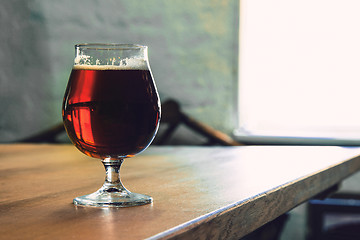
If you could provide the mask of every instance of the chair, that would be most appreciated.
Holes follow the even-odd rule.
[[[197,120],[182,112],[179,103],[173,99],[165,101],[162,105],[162,112],[161,125],[168,125],[165,131],[157,136],[154,142],[154,145],[166,145],[171,137],[175,134],[175,130],[182,124],[198,134],[200,134],[208,140],[207,145],[239,146],[244,144],[242,144],[234,140],[226,134],[213,128],[208,125]],[[58,136],[65,131],[63,124],[59,123],[53,127],[44,131],[34,135],[18,141],[24,143],[59,143]]]
[[[310,200],[308,204],[307,215],[307,223],[308,227],[307,240],[356,240],[360,239],[360,195],[352,192],[337,192],[324,199],[318,200],[319,199]]]
[[[166,130],[163,133],[156,137],[155,142],[156,145],[165,145],[174,134],[176,129],[181,125],[183,125],[188,128],[192,131],[205,137],[209,141],[204,145],[214,145],[233,146],[237,146],[244,145],[236,141],[226,134],[213,128],[208,125],[193,118],[181,111],[179,103],[172,99],[167,101],[162,104],[162,115],[161,124],[166,124],[167,126]]]

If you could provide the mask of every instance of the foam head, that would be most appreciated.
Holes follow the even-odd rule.
[[[91,64],[90,60],[90,56],[86,56],[82,55],[81,56],[77,56],[74,61],[74,69],[105,70],[145,70],[149,69],[148,64],[148,63],[145,59],[141,58],[127,58],[119,60],[114,58],[109,60],[106,64],[101,64],[101,62],[97,59],[95,62],[95,64]]]

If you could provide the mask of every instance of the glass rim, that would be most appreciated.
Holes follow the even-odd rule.
[[[147,47],[148,46],[137,44],[118,43],[82,43],[78,44],[75,44],[75,48],[83,48],[97,50],[129,50],[142,49],[146,49]]]

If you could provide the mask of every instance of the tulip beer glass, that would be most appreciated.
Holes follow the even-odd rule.
[[[131,192],[122,185],[120,178],[120,167],[124,159],[131,157],[143,151],[149,146],[158,130],[161,110],[159,97],[149,65],[146,46],[127,44],[79,44],[74,46],[76,48],[74,64],[68,83],[64,98],[62,112],[64,125],[68,135],[72,142],[80,151],[89,156],[101,159],[106,171],[106,177],[103,186],[97,191],[91,194],[75,198],[73,204],[78,205],[104,207],[126,207],[146,204],[152,202],[152,197],[145,195]]]

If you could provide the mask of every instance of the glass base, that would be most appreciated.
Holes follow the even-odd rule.
[[[147,204],[152,203],[153,199],[149,196],[137,193],[133,193],[127,190],[122,184],[120,178],[120,167],[124,159],[114,159],[116,160],[110,159],[101,160],[104,166],[106,171],[106,176],[105,181],[102,187],[97,191],[91,194],[78,197],[73,200],[73,204],[81,206],[106,207],[125,207],[138,206]]]
[[[137,193],[133,193],[128,191],[120,192],[113,192],[101,191],[101,189],[96,192],[91,194],[78,197],[73,200],[73,204],[81,206],[105,207],[125,207],[138,206],[147,204],[152,203],[153,199],[149,196]]]

